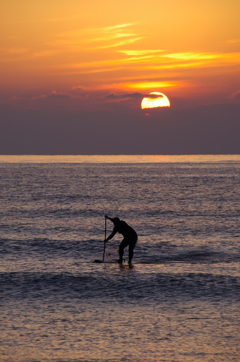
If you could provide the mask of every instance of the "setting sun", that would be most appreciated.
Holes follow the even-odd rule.
[[[162,93],[158,92],[151,92],[149,96],[150,97],[145,97],[142,99],[141,106],[142,109],[149,108],[168,107],[170,107],[170,102],[167,96]]]

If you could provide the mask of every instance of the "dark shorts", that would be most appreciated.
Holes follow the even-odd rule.
[[[132,237],[126,238],[123,239],[120,245],[120,247],[124,249],[125,247],[130,246],[128,247],[133,249],[135,246],[137,242],[138,237],[136,236],[138,235],[133,235]]]

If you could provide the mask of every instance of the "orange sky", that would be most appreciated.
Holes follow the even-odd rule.
[[[91,0],[87,1],[71,0],[66,1],[58,0],[39,1],[25,0],[2,0],[0,7],[0,32],[1,36],[0,51],[0,91],[1,101],[14,102],[24,102],[56,96],[69,97],[76,99],[91,99],[91,103],[115,102],[124,94],[124,98],[136,92],[146,94],[153,91],[162,92],[172,99],[177,99],[183,102],[205,103],[232,102],[238,99],[240,88],[240,28],[239,24],[240,4],[239,0],[193,0],[150,1],[123,0],[119,2],[104,0]],[[108,98],[102,96],[110,94],[117,96]]]

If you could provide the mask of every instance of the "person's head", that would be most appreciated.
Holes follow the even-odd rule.
[[[120,222],[120,219],[117,217],[116,217],[112,219],[115,226],[116,225]]]

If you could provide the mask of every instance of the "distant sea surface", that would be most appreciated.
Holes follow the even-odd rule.
[[[0,156],[0,246],[1,254],[0,277],[0,362],[215,362],[240,362],[240,155],[200,156]],[[127,265],[127,249],[123,266],[116,263],[121,235],[117,235],[107,243],[105,263],[95,263],[94,260],[102,260],[105,229],[105,214],[123,219],[137,231],[139,239],[135,249],[132,269]],[[107,220],[107,236],[112,230],[113,224]]]

